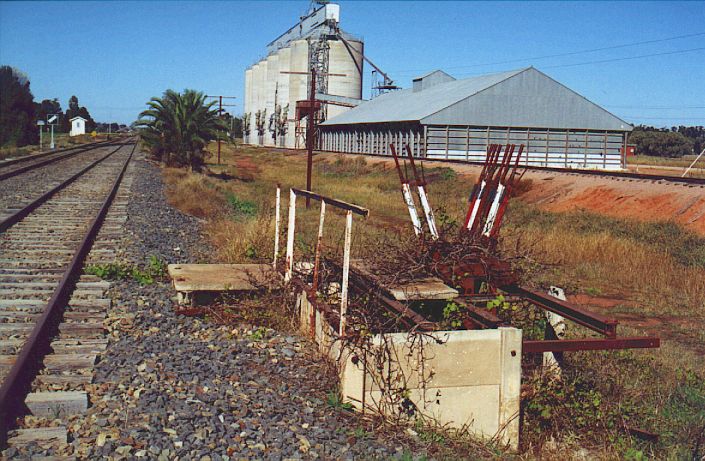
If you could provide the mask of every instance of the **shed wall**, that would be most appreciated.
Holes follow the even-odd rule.
[[[419,123],[408,123],[382,124],[366,124],[329,127],[322,127],[318,139],[319,149],[332,152],[386,155],[391,155],[388,145],[394,143],[397,147],[409,144],[415,157],[423,157],[425,153],[425,147],[423,129]]]
[[[507,127],[454,126],[430,125],[426,131],[426,158],[462,160],[477,162],[485,161],[487,146],[491,143],[525,145],[524,151],[520,160],[520,165],[548,167],[615,170],[624,168],[623,148],[626,143],[626,133],[610,131]]]
[[[484,162],[488,145],[493,143],[525,145],[520,165],[571,168],[616,170],[624,167],[623,148],[626,143],[626,133],[610,131],[509,127],[426,125],[411,122],[407,123],[345,125],[322,127],[319,139],[319,148],[324,151],[381,155],[391,155],[388,147],[391,142],[399,146],[409,143],[415,156],[436,159],[463,160],[477,162]]]

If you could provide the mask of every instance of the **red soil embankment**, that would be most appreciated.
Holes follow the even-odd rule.
[[[524,178],[532,180],[531,189],[521,196],[522,200],[549,211],[565,211],[582,209],[615,217],[652,221],[672,220],[701,235],[705,235],[705,188],[625,179],[570,175],[540,172],[528,172]]]

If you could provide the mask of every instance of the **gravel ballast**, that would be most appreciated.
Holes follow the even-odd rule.
[[[219,325],[199,319],[174,314],[175,293],[166,279],[144,286],[131,279],[114,282],[112,292],[114,302],[109,324],[111,343],[96,368],[92,407],[80,427],[74,429],[79,456],[94,459],[102,457],[123,458],[220,460],[225,459],[387,459],[400,457],[401,448],[383,437],[357,430],[356,419],[329,398],[335,390],[335,377],[310,343],[294,334],[248,325]],[[126,255],[133,263],[146,264],[152,255],[170,263],[202,262],[208,259],[207,242],[200,234],[200,221],[175,210],[165,200],[159,167],[138,159],[128,214]]]

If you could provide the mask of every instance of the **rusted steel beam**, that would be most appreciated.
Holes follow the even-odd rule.
[[[576,351],[599,350],[633,349],[638,348],[656,348],[660,347],[660,338],[650,337],[623,337],[619,338],[597,338],[575,339],[551,340],[524,340],[522,348],[523,353],[564,352]]]
[[[353,266],[351,266],[349,276],[350,282],[355,289],[361,292],[369,293],[391,311],[401,315],[402,319],[408,327],[413,327],[418,326],[421,330],[428,331],[432,331],[437,329],[436,323],[428,320],[424,317],[413,310],[408,306],[396,300],[389,291],[375,280],[361,273]],[[327,262],[337,270],[342,270],[341,266],[337,263],[329,260]]]
[[[466,308],[465,312],[472,321],[483,328],[492,329],[499,327],[500,325],[504,323],[502,320],[489,310],[480,308],[460,302],[458,299],[454,301]]]
[[[293,188],[291,189],[297,196],[300,195],[312,199],[320,201],[324,201],[329,205],[352,212],[359,215],[366,217],[369,215],[369,210],[365,208],[346,202],[321,195],[310,191]]]
[[[544,293],[529,289],[517,286],[503,287],[501,289],[513,295],[516,295],[528,300],[540,307],[560,315],[565,318],[606,336],[610,338],[616,338],[616,329],[618,322],[613,318],[592,312],[578,307]]]
[[[24,399],[38,370],[45,355],[49,352],[51,339],[55,336],[62,317],[64,308],[81,272],[83,263],[91,248],[93,242],[99,231],[119,188],[121,182],[136,147],[136,142],[131,151],[102,206],[89,228],[46,306],[22,348],[15,362],[0,387],[0,447],[6,442],[7,432],[12,425],[14,418],[21,414],[25,408]]]
[[[351,267],[350,276],[350,280],[357,289],[371,294],[386,306],[411,322],[410,326],[418,325],[421,330],[431,331],[435,329],[435,323],[428,320],[426,318],[414,311],[408,306],[401,303],[392,297],[385,289],[366,277],[358,273]]]
[[[334,317],[328,321],[334,320],[336,324],[332,326],[338,327],[339,312],[337,312],[327,304],[319,302],[314,291],[313,292],[311,287],[299,277],[293,277],[290,282],[297,293],[303,292],[306,293],[308,301],[313,305],[316,310],[320,311],[329,316]]]

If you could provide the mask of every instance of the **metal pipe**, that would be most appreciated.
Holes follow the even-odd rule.
[[[286,263],[285,272],[285,282],[289,282],[291,279],[293,274],[294,260],[293,262],[294,254],[294,235],[295,225],[296,203],[296,194],[292,188],[290,191],[288,220],[287,237]]]
[[[317,293],[319,277],[320,261],[320,257],[322,249],[322,241],[326,207],[326,201],[321,201],[320,215],[319,220],[319,224],[315,254],[314,265],[313,279],[312,283],[313,293]]]
[[[274,244],[273,265],[273,269],[277,269],[277,259],[279,251],[280,218],[281,196],[281,188],[280,184],[277,184],[276,192],[275,207],[275,229]]]
[[[339,336],[345,336],[346,319],[348,304],[348,287],[350,263],[350,254],[352,225],[352,211],[348,210],[346,214],[346,222],[344,248],[343,271],[342,275],[341,292],[340,322],[339,327]]]
[[[702,151],[691,164],[685,171],[681,177],[685,177],[690,170],[705,153],[705,149],[702,150]]]

